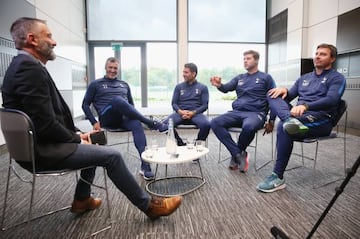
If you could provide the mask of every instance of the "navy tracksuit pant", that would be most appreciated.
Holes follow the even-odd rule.
[[[299,140],[310,137],[317,137],[326,136],[330,134],[333,127],[330,117],[327,113],[319,111],[307,111],[301,116],[296,118],[299,120],[306,126],[310,129],[306,134],[292,135],[288,135],[283,129],[283,123],[290,117],[290,113],[291,105],[279,97],[275,99],[268,98],[270,109],[282,120],[278,123],[277,130],[277,135],[276,146],[277,156],[275,165],[273,170],[278,176],[278,177],[282,178],[289,161],[291,153],[293,149],[293,145],[294,141]]]
[[[136,110],[134,106],[130,104],[121,97],[113,97],[115,98],[111,101],[109,109],[100,116],[100,121],[102,126],[112,128],[123,128],[131,131],[133,136],[135,146],[141,159],[141,154],[145,149],[146,143],[146,139],[144,131],[141,122],[142,122],[150,126],[152,125],[153,121],[144,117],[141,113]]]
[[[223,143],[230,153],[233,158],[242,151],[245,151],[254,138],[257,131],[263,128],[265,121],[267,115],[263,112],[252,112],[233,110],[219,116],[215,118],[211,121],[211,128],[219,140]],[[241,127],[242,129],[237,143],[233,140],[230,133],[226,130],[231,127]]]

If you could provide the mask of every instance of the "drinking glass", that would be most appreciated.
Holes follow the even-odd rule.
[[[151,140],[151,147],[154,152],[158,150],[159,145],[157,139],[156,140],[155,138]]]
[[[198,152],[202,152],[204,149],[205,145],[205,141],[201,140],[196,140],[196,149]]]
[[[193,139],[187,139],[186,142],[187,149],[193,149],[194,148],[194,144],[195,140]]]

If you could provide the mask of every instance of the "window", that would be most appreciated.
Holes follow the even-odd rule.
[[[250,1],[246,0],[208,0],[204,1],[194,0],[189,0],[189,41],[207,41],[230,42],[242,42],[265,43],[266,6],[266,0],[254,0]]]
[[[113,1],[87,0],[87,27],[88,39],[89,41],[98,40],[123,40],[121,41],[130,40],[176,40],[176,0],[119,0]]]
[[[243,53],[248,50],[253,50],[258,51],[260,55],[259,64],[259,70],[264,71],[265,65],[265,44],[239,44],[217,43],[189,43],[189,61],[195,63],[198,67],[198,74],[197,79],[198,81],[207,85],[209,90],[210,98],[210,105],[209,103],[210,113],[219,113],[231,109],[231,103],[236,97],[236,92],[231,92],[224,94],[211,85],[209,81],[210,77],[216,75],[222,77],[222,81],[226,83],[239,74],[246,72],[243,66]]]
[[[149,102],[153,104],[156,102],[163,101],[170,106],[171,102],[172,95],[175,85],[177,82],[177,57],[176,59],[177,51],[177,44],[173,43],[147,43],[147,61],[148,94],[148,98]]]

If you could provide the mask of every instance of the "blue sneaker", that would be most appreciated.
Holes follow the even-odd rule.
[[[310,129],[302,123],[302,122],[295,118],[291,117],[285,121],[283,125],[283,128],[289,135],[300,134],[298,133],[303,134],[305,133]]]
[[[286,188],[285,179],[280,179],[277,174],[273,172],[270,176],[269,176],[262,182],[257,185],[257,190],[264,192],[274,192],[278,190]]]
[[[146,163],[142,162],[141,166],[141,170],[139,172],[140,175],[143,176],[144,180],[150,181],[148,180],[153,180],[155,177],[154,173],[151,170],[151,168],[149,163]]]
[[[152,129],[157,130],[160,132],[164,132],[168,130],[168,125],[165,124],[159,121],[154,121],[153,124]]]

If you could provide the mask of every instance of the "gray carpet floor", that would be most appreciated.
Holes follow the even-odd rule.
[[[335,194],[335,187],[341,185],[340,181],[314,190],[313,184],[323,183],[334,176],[342,173],[342,147],[341,140],[330,140],[321,142],[319,152],[317,168],[314,176],[312,168],[313,162],[305,159],[305,166],[285,172],[285,176],[287,187],[283,190],[268,194],[257,192],[256,185],[272,172],[273,161],[258,171],[254,168],[254,148],[249,147],[250,159],[250,168],[246,174],[228,170],[229,160],[218,163],[219,142],[211,132],[208,139],[209,154],[200,160],[206,182],[201,188],[185,196],[182,205],[173,215],[154,221],[149,220],[144,214],[131,204],[123,194],[116,189],[110,180],[111,228],[92,237],[95,238],[113,238],[160,239],[171,238],[178,239],[207,238],[273,238],[270,232],[271,226],[278,226],[292,238],[305,238]],[[28,226],[24,225],[0,232],[0,238],[87,238],[93,232],[109,225],[106,215],[106,201],[100,209],[89,212],[81,216],[74,216],[68,209],[32,222]],[[340,238],[360,238],[360,173],[358,172],[351,180],[315,233],[313,238],[335,239]],[[34,213],[39,214],[58,207],[71,205],[74,190],[75,180],[73,174],[60,178],[43,178],[38,181],[36,194]],[[9,209],[6,215],[6,225],[26,219],[30,188],[12,177],[11,183]],[[127,165],[141,186],[145,189],[146,183],[138,173],[141,164],[132,143],[127,153],[126,145],[112,146],[121,152]],[[271,159],[271,136],[259,134],[257,153],[257,167]],[[360,137],[347,135],[347,167],[351,167],[360,153]],[[169,175],[199,175],[198,165],[191,163],[171,165],[167,168]],[[6,166],[8,155],[4,153],[0,158],[0,203],[2,212],[7,171]],[[156,142],[163,147],[166,138],[164,134],[146,131],[148,142]],[[293,155],[288,168],[302,165],[300,157]],[[179,132],[185,138],[195,138],[197,130]],[[108,136],[110,143],[125,137],[125,135],[110,133]],[[305,154],[309,156],[314,153],[314,145],[305,145]],[[94,188],[94,196],[106,199],[102,190]],[[221,159],[228,157],[228,153],[223,146],[220,155]],[[96,182],[101,183],[102,173],[98,168]],[[164,173],[164,166],[159,165],[158,172],[160,176]],[[295,143],[294,152],[300,152],[300,143]]]

